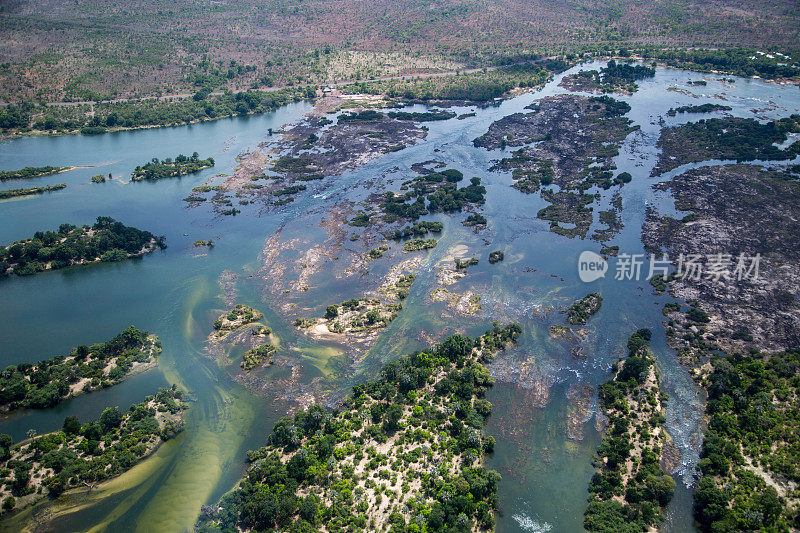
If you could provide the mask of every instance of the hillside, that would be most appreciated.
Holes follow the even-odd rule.
[[[193,91],[210,83],[235,89],[393,75],[482,66],[530,52],[549,54],[579,49],[618,47],[621,42],[641,45],[769,48],[785,52],[796,48],[800,13],[792,0],[742,2],[738,0],[636,2],[632,0],[567,2],[563,0],[502,0],[488,4],[467,0],[375,2],[296,0],[193,2],[142,0],[120,3],[97,0],[66,2],[51,0],[14,0],[0,6],[0,102],[28,98],[85,100],[100,96],[141,96]]]

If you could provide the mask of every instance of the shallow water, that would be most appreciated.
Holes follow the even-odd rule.
[[[497,383],[490,396],[495,408],[487,429],[499,441],[489,465],[503,473],[498,531],[577,531],[581,527],[592,455],[600,439],[591,412],[580,441],[567,438],[568,390],[576,384],[594,387],[608,379],[611,363],[623,355],[624,341],[636,327],[653,329],[653,347],[669,397],[666,423],[682,454],[682,464],[675,476],[683,482],[668,512],[666,530],[691,531],[691,481],[700,441],[701,397],[665,340],[660,309],[671,298],[654,295],[647,281],[614,281],[614,260],[606,278],[587,285],[577,278],[577,258],[582,250],[599,250],[598,243],[555,236],[535,214],[544,204],[539,195],[525,195],[511,188],[510,173],[486,171],[502,152],[474,148],[471,142],[500,117],[519,111],[539,97],[567,92],[557,87],[560,76],[544,88],[485,109],[461,108],[457,112],[476,111],[475,118],[428,123],[428,138],[414,146],[382,157],[357,170],[313,184],[288,207],[264,215],[257,206],[244,206],[237,217],[216,216],[207,205],[189,210],[181,199],[209,177],[234,170],[236,156],[268,139],[267,130],[298,120],[311,106],[298,103],[264,116],[100,136],[22,139],[0,144],[0,170],[49,164],[95,166],[35,180],[36,185],[67,182],[67,189],[44,196],[0,202],[0,244],[64,223],[85,224],[102,214],[167,237],[168,248],[139,260],[0,281],[0,365],[37,360],[66,352],[72,346],[107,339],[131,324],[158,334],[164,344],[160,367],[107,390],[79,397],[53,409],[19,413],[0,421],[0,430],[21,439],[30,427],[41,433],[57,429],[67,414],[92,419],[107,405],[128,406],[167,383],[179,383],[194,398],[184,433],[134,469],[89,494],[72,495],[33,510],[55,512],[49,530],[107,530],[124,525],[126,530],[179,531],[191,526],[202,504],[211,503],[232,486],[245,469],[244,451],[263,443],[270,426],[286,407],[249,392],[229,378],[229,371],[206,356],[204,344],[213,320],[225,306],[217,279],[225,269],[237,273],[237,301],[259,308],[282,341],[283,355],[298,360],[329,380],[327,387],[340,393],[351,383],[372,377],[381,362],[425,344],[417,330],[482,332],[494,320],[520,322],[525,332],[518,346],[500,355],[492,366]],[[343,352],[302,339],[275,313],[253,274],[266,239],[283,225],[285,233],[321,238],[317,223],[328,207],[343,199],[359,201],[370,192],[362,183],[385,174],[400,181],[413,175],[412,163],[437,159],[469,176],[481,176],[488,191],[484,212],[490,227],[478,235],[460,225],[463,215],[430,217],[446,224],[438,246],[430,252],[398,319],[393,321],[353,372]],[[628,253],[643,253],[639,235],[647,202],[668,213],[673,204],[665,194],[651,191],[660,119],[666,125],[699,119],[699,115],[666,116],[669,107],[713,101],[733,106],[732,115],[777,117],[799,112],[800,90],[743,79],[726,85],[707,75],[706,87],[690,87],[685,83],[705,76],[672,69],[659,69],[654,79],[643,81],[637,94],[621,98],[633,106],[628,116],[642,129],[630,135],[615,163],[635,178],[622,189],[624,229],[612,242]],[[436,278],[433,267],[459,244],[481,260],[455,288],[472,287],[482,298],[483,313],[473,318],[442,316],[442,305],[425,303]],[[543,309],[561,307],[595,290],[603,293],[603,308],[589,323],[583,358],[572,356],[569,345],[549,338],[548,325],[563,323],[563,316]],[[197,175],[153,183],[123,184],[133,167],[150,159],[195,152],[216,158],[216,166]],[[307,297],[316,304],[357,296],[361,288],[340,280],[321,279]],[[506,260],[493,266],[484,260],[489,250],[504,249]],[[112,172],[116,179],[101,185],[88,182],[91,175]],[[214,238],[214,249],[193,249],[192,241]],[[32,513],[26,512],[4,525],[13,530]],[[607,207],[613,190],[604,192],[596,212]],[[672,85],[699,97],[667,90]]]

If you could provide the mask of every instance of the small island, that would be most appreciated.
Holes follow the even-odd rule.
[[[153,236],[150,232],[127,226],[109,217],[98,217],[95,225],[78,227],[68,224],[61,224],[57,231],[36,232],[32,238],[17,242],[7,247],[0,246],[0,275],[7,275],[13,273],[19,275],[30,275],[47,270],[55,270],[77,265],[82,265],[100,262],[114,262],[145,255],[159,248],[165,248],[165,238]]]
[[[401,240],[410,237],[423,237],[430,233],[441,233],[443,229],[443,223],[441,222],[420,221],[404,227],[395,231],[392,237],[395,240]]]
[[[24,363],[9,366],[0,372],[0,410],[5,412],[20,408],[45,408],[52,407],[69,398],[112,386],[121,382],[129,376],[156,366],[161,347],[158,337],[131,326],[107,342],[78,346],[65,356],[57,356],[34,364]]]
[[[87,487],[92,490],[98,482],[123,474],[151,454],[164,442],[176,436],[183,428],[183,414],[187,407],[182,398],[182,392],[175,385],[160,390],[156,395],[147,397],[144,402],[132,405],[128,411],[121,411],[116,407],[105,409],[97,420],[82,424],[75,415],[65,418],[62,430],[26,440],[13,446],[10,435],[0,435],[0,495],[3,511],[8,512],[25,507],[45,497],[55,498],[68,489]]]
[[[301,329],[314,328],[315,332],[319,332],[321,327],[322,332],[343,333],[360,333],[385,327],[398,316],[398,312],[403,308],[401,303],[382,303],[380,299],[370,298],[354,298],[337,305],[328,305],[324,317],[311,320],[300,318],[296,319],[294,325]],[[398,284],[398,289],[407,288]],[[413,278],[408,285],[413,282]]]
[[[275,363],[272,357],[277,350],[275,346],[271,344],[264,344],[247,351],[243,355],[243,360],[240,366],[246,371],[250,371],[260,366],[266,362],[269,364]]]
[[[632,94],[639,88],[635,82],[640,79],[651,78],[655,76],[655,69],[646,66],[632,65],[624,63],[619,63],[612,59],[606,65],[599,70],[580,71],[576,74],[564,77],[559,86],[575,91],[598,93],[607,93]]]
[[[433,248],[437,245],[438,240],[431,238],[426,240],[426,239],[419,238],[410,240],[404,243],[403,248],[403,252],[408,253],[421,250],[425,250]]]
[[[607,434],[597,450],[596,463],[598,471],[589,482],[589,504],[585,514],[584,527],[590,532],[613,531],[647,531],[657,527],[663,521],[665,509],[672,497],[676,486],[675,480],[662,469],[661,464],[665,447],[671,442],[664,428],[665,418],[663,413],[666,396],[660,389],[658,372],[649,346],[652,331],[640,328],[627,342],[628,357],[615,365],[613,378],[600,387],[599,405],[608,420]]]
[[[229,312],[221,315],[213,324],[214,330],[211,335],[212,339],[220,340],[232,332],[239,329],[248,324],[256,322],[263,318],[263,314],[249,306],[242,304],[238,304]]]
[[[479,264],[479,258],[456,258],[454,260],[455,270],[465,270],[471,266]]]
[[[73,167],[61,167],[47,165],[49,166],[37,167],[26,167],[20,170],[8,171],[0,171],[0,181],[35,178],[57,174],[75,168]]]
[[[504,252],[500,250],[498,250],[490,252],[488,260],[490,264],[494,264],[498,262],[500,262],[504,260]]]
[[[37,187],[22,188],[0,191],[0,199],[6,199],[18,197],[43,194],[46,192],[51,192],[63,189],[67,186],[64,182],[60,184]]]
[[[484,457],[494,449],[495,439],[482,430],[493,406],[484,396],[494,382],[484,364],[492,359],[494,353],[517,339],[522,330],[515,324],[496,328],[475,339],[456,335],[423,352],[404,356],[385,365],[378,380],[353,387],[352,394],[333,412],[317,404],[277,422],[265,447],[247,453],[252,466],[244,479],[215,506],[205,508],[200,522],[209,530],[270,530],[313,531],[323,525],[327,531],[362,530],[429,531],[473,531],[494,529],[500,474],[483,466]],[[423,517],[427,529],[419,529],[417,516]]]
[[[718,111],[731,111],[733,107],[714,103],[707,103],[699,105],[687,105],[669,109],[667,113],[670,116],[675,116],[680,113],[689,113],[691,114],[706,113]]]
[[[590,317],[599,311],[602,304],[602,296],[596,292],[587,295],[580,300],[573,303],[567,311],[568,315],[567,321],[571,324],[576,325],[585,325]]]
[[[461,223],[467,227],[475,227],[477,230],[486,228],[487,223],[487,219],[483,215],[477,214],[471,214]]]
[[[132,173],[132,181],[143,181],[141,180],[153,181],[166,178],[183,176],[188,174],[195,173],[207,168],[213,167],[215,163],[213,158],[200,159],[198,153],[194,152],[190,157],[180,154],[173,159],[169,158],[162,160],[154,158],[149,162],[141,166],[137,166]]]

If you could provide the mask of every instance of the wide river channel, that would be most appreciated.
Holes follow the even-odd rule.
[[[66,182],[66,190],[0,202],[0,245],[64,224],[89,224],[102,215],[165,237],[168,247],[137,260],[0,280],[0,364],[6,366],[66,354],[73,346],[106,340],[130,325],[156,333],[164,344],[159,367],[105,390],[75,398],[52,409],[25,411],[0,419],[0,430],[21,441],[31,429],[40,434],[59,429],[66,415],[76,415],[83,421],[97,417],[104,407],[117,405],[124,409],[167,384],[178,383],[191,399],[184,432],[135,468],[89,492],[80,490],[18,514],[1,525],[11,531],[27,526],[41,531],[184,531],[192,526],[203,504],[211,504],[234,485],[246,468],[245,451],[263,444],[274,421],[285,412],[286,405],[272,400],[273,394],[253,393],[233,379],[239,363],[222,364],[208,355],[206,343],[214,319],[226,308],[219,276],[233,272],[236,300],[260,309],[286,349],[282,355],[314,368],[338,391],[374,376],[380,363],[423,345],[419,330],[434,335],[449,328],[476,335],[491,326],[493,320],[518,322],[525,330],[518,346],[499,355],[491,367],[497,383],[489,396],[495,408],[486,431],[497,438],[497,447],[487,465],[503,474],[498,531],[581,531],[594,450],[601,439],[595,425],[596,387],[609,378],[612,363],[624,354],[625,339],[638,327],[653,329],[653,348],[668,395],[667,424],[681,457],[675,476],[679,488],[667,514],[666,531],[692,531],[691,489],[702,433],[703,398],[665,341],[661,310],[669,295],[656,296],[646,279],[615,281],[613,260],[607,277],[586,285],[577,278],[577,256],[584,250],[600,251],[598,242],[556,236],[536,214],[545,204],[538,194],[525,195],[513,188],[510,173],[488,171],[504,153],[473,147],[472,140],[486,132],[490,124],[542,97],[569,92],[557,86],[563,74],[542,88],[485,108],[454,108],[459,113],[475,112],[473,117],[428,123],[427,138],[410,147],[316,184],[286,207],[267,210],[261,205],[241,206],[238,216],[219,216],[207,205],[189,209],[184,201],[194,187],[219,174],[232,174],[239,155],[268,140],[268,130],[297,122],[313,108],[311,103],[293,104],[261,116],[226,119],[199,124],[101,135],[17,139],[0,143],[0,171],[47,165],[78,167],[56,176],[3,184],[3,189]],[[365,197],[358,184],[387,175],[413,176],[412,163],[438,159],[468,176],[480,176],[488,191],[484,212],[489,228],[478,235],[460,224],[464,215],[428,217],[446,223],[438,246],[429,253],[398,319],[392,322],[363,360],[350,371],[344,353],[301,336],[272,306],[257,272],[266,240],[279,228],[292,235],[318,236],[318,219],[334,202]],[[732,106],[731,116],[777,118],[800,112],[800,91],[794,87],[659,68],[655,78],[639,82],[640,89],[631,96],[616,96],[632,105],[628,117],[641,128],[627,138],[615,162],[619,170],[630,172],[634,180],[621,189],[623,230],[611,241],[627,254],[643,253],[640,232],[647,204],[669,214],[675,208],[669,196],[652,190],[660,127],[720,114],[667,116],[671,107],[712,102]],[[483,257],[491,250],[505,250],[505,261],[494,266],[483,260],[470,270],[468,284],[481,298],[482,311],[475,317],[445,317],[426,297],[435,281],[434,266],[458,246]],[[132,168],[150,160],[195,152],[216,159],[216,166],[193,175],[150,183],[129,183]],[[602,309],[590,322],[579,349],[549,335],[549,325],[565,323],[561,311],[574,300],[597,290],[604,296]],[[578,438],[569,438],[567,421],[569,413],[586,421]],[[591,391],[590,407],[575,415],[575,399],[587,386]],[[90,183],[91,175],[112,173],[114,179],[101,185]],[[607,208],[614,190],[605,192],[595,212]],[[193,241],[211,238],[213,249],[193,248]],[[667,179],[688,169],[688,164],[657,179]],[[687,85],[688,81],[704,79],[707,86]],[[315,296],[326,302],[324,286]],[[333,281],[330,292],[342,293]]]

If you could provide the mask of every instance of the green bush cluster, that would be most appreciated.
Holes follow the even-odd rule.
[[[31,239],[17,242],[5,248],[0,247],[0,274],[7,274],[11,272],[18,275],[30,275],[48,269],[61,269],[80,262],[117,261],[139,255],[154,243],[157,247],[165,248],[164,237],[156,237],[150,232],[127,226],[109,217],[98,217],[96,223],[91,226],[76,227],[69,224],[62,224],[57,231],[36,232]]]
[[[443,223],[441,222],[419,221],[394,231],[393,240],[401,240],[410,237],[422,237],[430,233],[441,233],[443,229]]]
[[[482,225],[487,225],[487,219],[483,215],[477,214],[471,214],[461,223],[467,227],[472,227]]]
[[[66,188],[66,183],[37,187],[23,188],[0,191],[0,199],[6,199],[10,198],[40,194],[60,190]]]
[[[785,149],[776,147],[787,139],[787,134],[800,132],[800,115],[796,115],[763,124],[756,119],[733,117],[705,119],[664,129],[659,143],[670,155],[676,152],[681,156],[687,147],[692,147],[693,151],[687,156],[681,157],[671,164],[665,170],[684,163],[703,159],[731,159],[739,162],[757,160],[786,160],[795,158],[800,152],[800,142],[796,142]]]
[[[61,431],[40,436],[25,444],[12,446],[9,435],[0,435],[1,466],[4,472],[13,472],[13,476],[7,475],[0,481],[5,485],[2,492],[9,492],[18,498],[34,491],[32,480],[41,478],[44,494],[54,497],[71,488],[95,483],[118,475],[128,470],[148,455],[150,451],[162,441],[174,437],[182,428],[181,421],[165,420],[162,425],[155,417],[160,413],[176,414],[183,410],[182,393],[174,385],[170,388],[163,388],[156,395],[147,397],[144,402],[131,406],[128,412],[120,412],[117,407],[104,409],[98,420],[81,424],[75,416],[66,417]],[[8,510],[14,507],[4,501],[4,508]]]
[[[493,511],[497,505],[499,474],[475,463],[494,446],[494,440],[481,431],[492,406],[483,396],[494,382],[481,362],[491,359],[493,351],[518,338],[519,326],[496,327],[477,339],[454,335],[431,349],[405,356],[384,366],[379,379],[356,387],[338,410],[330,411],[316,404],[290,417],[282,417],[276,424],[265,447],[247,453],[253,465],[238,487],[223,497],[217,507],[206,508],[199,531],[233,531],[238,528],[260,530],[314,531],[323,525],[330,532],[390,528],[394,532],[461,531],[477,527],[491,529],[494,525]],[[367,515],[371,505],[389,498],[388,523],[376,523]],[[386,453],[378,452],[375,445],[392,438],[395,445]],[[417,478],[421,487],[412,495],[410,483]],[[367,501],[369,493],[376,494],[377,502]],[[357,463],[365,464],[361,473],[355,473]],[[410,511],[402,514],[401,503]]]
[[[426,122],[443,120],[447,120],[456,117],[456,113],[451,111],[439,110],[434,111],[420,112],[391,112],[387,113],[388,117],[400,120],[405,120],[417,122]]]
[[[486,190],[478,177],[471,178],[469,186],[458,188],[456,184],[463,179],[463,173],[454,169],[448,169],[441,172],[429,173],[404,182],[402,188],[407,191],[402,194],[386,193],[380,207],[389,223],[401,218],[415,220],[428,213],[442,212],[447,213],[461,211],[467,204],[480,205],[484,203]]]
[[[663,399],[658,384],[649,385],[646,378],[655,364],[649,350],[650,329],[640,329],[629,338],[627,345],[629,356],[615,367],[615,376],[600,387],[600,405],[608,418],[608,427],[606,435],[597,450],[597,470],[589,484],[589,504],[584,515],[584,527],[590,532],[642,532],[658,526],[663,519],[663,511],[671,500],[676,484],[672,477],[666,474],[660,466],[661,445],[664,417],[659,408]],[[660,429],[659,439],[650,431]],[[635,449],[641,450],[637,456],[632,455]]]
[[[693,70],[708,71],[712,70],[747,77],[758,75],[766,79],[785,78],[796,78],[798,73],[796,60],[789,61],[756,53],[752,49],[736,48],[714,49],[669,49],[654,47],[648,47],[640,50],[640,54],[647,59],[656,59],[664,62],[670,66]]]
[[[10,409],[22,407],[33,408],[50,408],[69,396],[70,386],[84,379],[90,380],[82,387],[82,392],[89,392],[116,384],[126,377],[134,362],[148,362],[160,352],[160,343],[156,337],[148,337],[148,333],[131,326],[109,341],[88,346],[84,345],[77,347],[67,356],[57,356],[34,364],[24,363],[9,366],[0,373],[0,404]],[[106,373],[105,369],[111,364],[112,359],[116,359],[114,364]]]
[[[782,496],[759,475],[749,469],[748,464],[761,468],[773,479],[800,482],[800,450],[796,437],[800,431],[796,405],[800,383],[800,355],[796,351],[771,354],[752,353],[745,355],[719,353],[710,359],[713,370],[704,381],[708,396],[706,411],[709,421],[702,448],[699,469],[703,475],[695,492],[695,516],[703,531],[747,531],[758,530],[779,531],[792,529],[799,519],[797,509],[790,507]]]
[[[410,252],[434,248],[437,243],[437,239],[423,239],[413,239],[408,241],[404,243],[403,250],[405,252]]]
[[[313,90],[303,89],[290,89],[270,92],[252,91],[225,94],[198,99],[190,98],[167,101],[154,99],[124,102],[100,103],[93,104],[94,116],[88,116],[88,106],[84,106],[86,113],[57,106],[51,106],[40,109],[31,104],[12,105],[0,110],[0,129],[24,132],[33,130],[66,133],[101,134],[111,129],[177,125],[222,118],[267,112],[301,99],[313,97]]]
[[[596,292],[587,295],[581,299],[573,303],[567,311],[568,316],[567,320],[570,324],[577,325],[582,325],[586,324],[589,318],[599,311],[602,304],[602,296]]]
[[[190,157],[180,154],[173,159],[169,158],[162,160],[154,158],[149,162],[135,168],[131,175],[133,180],[144,180],[153,181],[170,177],[178,177],[196,172],[214,166],[214,159],[210,157],[206,159],[200,159],[198,153],[194,152]]]
[[[500,250],[498,250],[490,252],[488,260],[490,264],[494,264],[496,263],[504,260],[504,252]]]
[[[718,111],[731,111],[732,107],[724,105],[712,103],[707,103],[699,105],[691,105],[681,106],[668,110],[667,114],[670,116],[675,116],[680,113],[706,113]]]
[[[68,169],[68,167],[59,167],[48,165],[41,167],[26,167],[20,170],[6,171],[0,171],[0,181],[35,178],[36,177],[47,176],[59,173]]]
[[[275,346],[268,344],[264,344],[247,351],[243,355],[243,359],[241,366],[244,370],[249,371],[260,366],[263,362],[269,360],[271,363],[271,358],[276,350]]]

